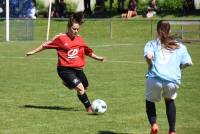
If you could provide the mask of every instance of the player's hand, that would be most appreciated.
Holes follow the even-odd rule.
[[[26,56],[29,56],[35,54],[33,53],[35,52],[31,51],[27,53],[26,52]]]
[[[107,61],[107,58],[106,57],[102,57],[102,60],[100,61],[105,62]]]
[[[98,60],[102,62],[105,62],[106,60],[106,58],[104,57],[98,57]]]

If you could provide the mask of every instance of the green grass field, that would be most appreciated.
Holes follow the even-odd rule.
[[[56,64],[57,62],[55,50],[47,50],[30,57],[25,57],[25,53],[35,47],[40,45],[41,41],[9,42],[11,43],[1,42],[0,45],[0,111],[0,134],[149,134],[150,129],[145,112],[144,94],[145,90],[145,75],[147,68],[143,56],[143,48],[146,42],[150,37],[147,32],[149,29],[145,27],[142,29],[132,27],[131,23],[119,22],[113,25],[115,28],[112,41],[108,36],[109,32],[104,26],[98,27],[100,31],[100,36],[97,31],[92,29],[99,23],[89,22],[84,24],[80,32],[85,38],[88,45],[92,47],[97,54],[107,57],[107,62],[101,63],[88,58],[85,69],[90,85],[87,93],[91,101],[99,98],[105,101],[108,105],[108,109],[106,113],[102,115],[88,115],[82,105],[78,100],[75,92],[69,90],[63,86],[56,72]],[[200,51],[200,43],[192,43],[186,44],[194,62],[194,66],[183,70],[182,84],[176,100],[177,112],[177,134],[200,134],[200,94],[199,90],[200,72]],[[168,130],[168,126],[166,116],[164,102],[162,101],[156,105],[157,107],[158,123],[160,127],[160,134],[167,134]],[[42,36],[38,29],[35,39]],[[137,27],[144,24],[138,22]],[[117,27],[125,27],[122,29],[117,29]],[[91,31],[96,31],[97,34]]]

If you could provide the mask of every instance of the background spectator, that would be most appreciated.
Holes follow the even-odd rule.
[[[5,5],[5,0],[0,0],[0,17],[5,17],[5,7],[6,3]]]
[[[121,12],[119,13],[124,12],[124,8],[125,0],[118,0],[118,12]]]
[[[63,1],[65,0],[60,0],[60,2],[58,4],[58,13],[60,18],[66,17],[67,10],[67,6],[65,2]]]
[[[56,3],[52,3],[51,13],[51,17],[56,18],[60,17],[59,16],[58,9],[58,4],[55,2]],[[49,9],[49,8],[48,7],[48,9]]]
[[[95,13],[99,13],[104,11],[105,9],[105,7],[104,0],[96,0],[95,9]]]
[[[128,5],[128,9],[127,18],[131,18],[132,17],[137,16],[137,5],[136,0],[130,0]]]
[[[147,9],[147,15],[146,13],[147,18],[150,18],[154,16],[152,15],[155,15],[157,11],[158,8],[156,4],[156,0],[150,0],[149,5]]]
[[[183,7],[186,12],[190,11],[188,12],[193,11],[194,11],[195,7],[194,4],[194,0],[184,0],[184,6]]]
[[[36,6],[35,8],[36,4],[37,3],[33,3],[36,1],[30,0],[26,0],[22,1],[23,0],[19,1],[19,4],[17,8],[19,11],[19,13],[17,17],[24,18],[30,18],[35,19],[36,18],[35,13],[36,15]]]
[[[84,13],[89,14],[89,15],[92,14],[90,3],[90,0],[84,0]]]
[[[27,17],[34,19],[36,19],[36,10],[37,12],[36,5],[36,0],[32,0],[30,4],[30,7],[28,9]]]
[[[54,4],[52,4],[51,15],[51,17],[60,18],[66,17],[67,13],[67,6],[65,2],[63,1],[65,0],[59,0],[61,1],[57,0],[56,0]]]
[[[136,0],[129,0],[128,6],[128,10],[127,13],[124,13],[120,16],[123,18],[131,18],[135,16],[137,16],[137,4]]]

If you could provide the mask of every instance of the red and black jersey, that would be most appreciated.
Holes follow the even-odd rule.
[[[60,66],[69,67],[78,68],[82,69],[84,67],[85,63],[85,55],[86,55],[90,56],[93,52],[93,50],[87,46],[87,45],[80,36],[76,36],[73,40],[69,38],[67,34],[61,34],[57,35],[50,41],[44,43],[43,46],[44,48],[49,49],[55,49],[57,50],[58,60],[58,64],[56,65]]]

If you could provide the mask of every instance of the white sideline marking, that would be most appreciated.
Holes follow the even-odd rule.
[[[109,45],[101,45],[91,46],[92,48],[96,47],[95,48],[108,47],[113,47],[117,46],[115,47],[120,46],[134,46],[134,44],[126,43],[128,44],[123,44]]]
[[[144,64],[146,62],[138,61],[119,61],[109,60],[105,62],[116,63],[127,63],[140,64]]]
[[[105,62],[112,63],[126,63],[139,64],[143,64],[146,62],[138,61],[125,61],[113,60],[109,60]],[[14,57],[0,56],[0,59],[27,59],[30,57]],[[29,59],[34,60],[50,60],[54,61],[58,59],[56,58],[41,58],[33,57]]]

